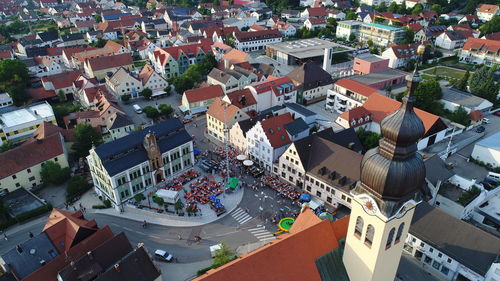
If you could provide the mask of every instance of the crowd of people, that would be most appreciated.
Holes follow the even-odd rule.
[[[263,184],[268,186],[275,190],[282,196],[288,198],[293,201],[297,200],[300,196],[301,192],[297,190],[290,184],[282,181],[276,177],[272,175],[268,175],[266,176],[265,176],[260,179]]]
[[[167,182],[165,188],[168,189],[177,191],[182,189],[185,184],[199,177],[199,173],[196,171],[192,169],[189,170]]]
[[[206,204],[206,203],[210,202],[210,196],[215,195],[219,195],[223,193],[223,191],[221,187],[221,183],[214,180],[213,177],[207,176],[203,176],[195,181],[189,185],[190,191],[185,193],[184,198],[189,202],[194,202],[196,201],[202,204]]]

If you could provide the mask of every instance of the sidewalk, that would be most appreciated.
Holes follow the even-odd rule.
[[[203,216],[189,217],[184,217],[162,213],[162,214],[143,209],[139,209],[128,205],[124,206],[125,212],[120,213],[114,209],[92,209],[87,208],[87,212],[112,216],[128,219],[141,222],[145,220],[149,223],[159,225],[175,227],[193,227],[211,223],[226,216],[236,208],[243,198],[244,190],[239,188],[236,192],[229,194],[222,195],[222,199],[227,211],[218,218],[208,205],[199,205],[201,210],[202,210]]]

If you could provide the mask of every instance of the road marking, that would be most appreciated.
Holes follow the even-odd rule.
[[[270,240],[275,238],[273,234],[267,230],[266,230],[265,226],[259,226],[257,227],[256,227],[248,229],[249,232],[260,241]]]
[[[128,231],[133,231],[133,230],[127,227],[121,227],[124,229]]]
[[[156,239],[160,239],[161,237],[154,235],[150,235],[148,236]]]
[[[245,223],[252,219],[253,217],[251,216],[245,211],[239,207],[234,211],[231,214],[231,215],[240,225]]]
[[[147,234],[139,231],[134,231],[137,233],[142,235],[146,235]]]

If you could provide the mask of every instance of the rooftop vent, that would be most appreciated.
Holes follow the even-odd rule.
[[[21,246],[19,244],[18,246],[17,244],[16,249],[19,254],[23,253],[23,250]]]

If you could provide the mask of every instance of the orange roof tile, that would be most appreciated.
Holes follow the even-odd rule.
[[[249,55],[248,53],[236,49],[232,49],[221,59],[226,60],[233,64],[244,62],[246,62]]]
[[[236,114],[240,111],[239,108],[231,104],[231,105],[227,106],[226,113],[224,113],[224,108],[227,104],[220,97],[216,97],[213,101],[208,110],[206,114],[211,116],[216,119],[223,122],[224,123],[229,123],[226,121],[232,120]]]
[[[484,13],[489,13],[493,14],[496,13],[499,8],[499,6],[490,4],[480,4],[478,8],[477,7],[477,12]]]
[[[469,37],[464,45],[462,49],[465,50],[472,50],[470,49],[487,51],[491,52],[496,53],[500,50],[500,41],[492,40],[477,38]]]
[[[273,148],[278,148],[290,143],[292,143],[285,128],[285,125],[290,123],[294,121],[294,120],[290,113],[286,113],[280,115],[269,118],[262,121],[261,122],[263,129]]]
[[[186,97],[189,103],[192,103],[206,100],[224,96],[224,92],[221,86],[219,85],[214,85],[207,87],[188,90],[183,93]]]
[[[250,106],[254,105],[257,103],[250,90],[250,89],[246,88],[241,90],[237,90],[227,94],[228,97],[231,101],[231,103],[241,109]]]
[[[334,222],[327,220],[318,220],[310,209],[305,209],[298,217],[289,233],[280,236],[268,244],[257,250],[241,257],[216,269],[208,271],[207,273],[194,280],[199,281],[245,281],[290,280],[297,280],[318,281],[322,280],[315,262],[317,258],[339,247],[339,240],[344,238],[347,232],[349,217],[345,217]]]
[[[344,78],[339,80],[333,85],[336,85],[344,88],[348,90],[362,95],[366,97],[370,97],[373,93],[376,93],[377,89],[364,84],[348,78]]]

